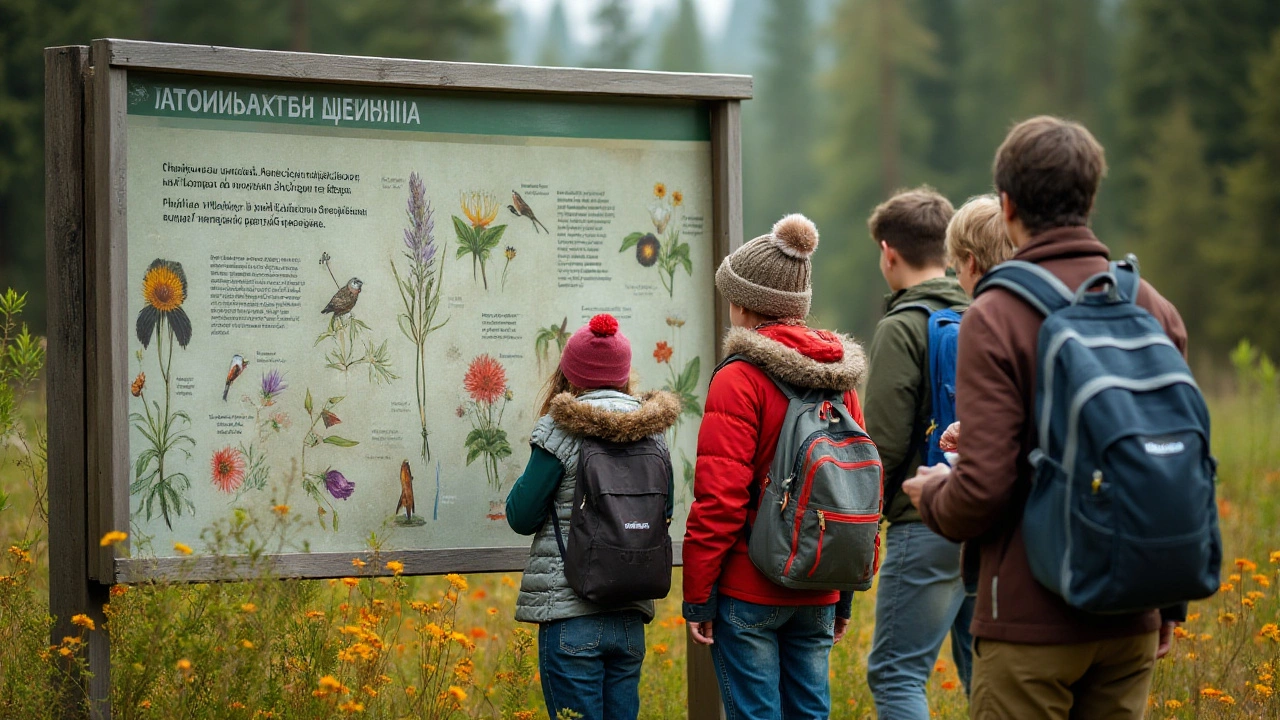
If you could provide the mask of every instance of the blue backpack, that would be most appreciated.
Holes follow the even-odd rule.
[[[1091,276],[1074,293],[1053,274],[1034,264],[1011,260],[992,269],[981,279],[975,294],[997,287],[1013,292],[1045,316],[1038,338],[1035,413],[1038,446],[1029,457],[1036,474],[1021,523],[1033,577],[1077,609],[1098,613],[1125,613],[1161,608],[1211,596],[1219,586],[1222,552],[1215,497],[1216,462],[1210,454],[1210,421],[1205,401],[1185,361],[1157,320],[1135,302],[1140,285],[1136,259],[1131,254],[1125,262],[1112,263],[1110,271]]]
[[[961,313],[954,309],[946,308],[937,310],[922,302],[900,304],[889,311],[889,315],[909,309],[921,310],[928,314],[928,326],[927,339],[931,396],[931,419],[922,439],[921,458],[927,467],[947,462],[939,444],[942,435],[956,419],[955,402],[956,364]]]

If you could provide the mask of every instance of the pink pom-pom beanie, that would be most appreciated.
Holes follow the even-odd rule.
[[[610,314],[600,314],[593,317],[590,322],[577,330],[567,342],[560,360],[560,370],[573,385],[581,389],[618,388],[625,387],[629,381],[631,370],[631,349],[629,341],[619,330],[618,321]]]

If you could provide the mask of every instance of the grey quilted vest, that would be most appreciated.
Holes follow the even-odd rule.
[[[568,585],[550,516],[535,535],[530,548],[530,556],[523,575],[517,601],[516,618],[520,622],[542,623],[606,612],[629,609],[639,610],[647,621],[654,617],[653,601],[632,602],[617,606],[601,606],[581,599]],[[555,515],[567,540],[579,459],[580,437],[561,429],[550,415],[544,415],[537,423],[531,435],[531,443],[544,449],[559,459],[565,470],[565,475],[554,498]],[[610,390],[597,390],[582,395],[576,400],[615,412],[633,412],[641,407],[640,401],[630,395]]]

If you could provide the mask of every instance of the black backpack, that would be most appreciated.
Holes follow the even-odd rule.
[[[553,508],[552,519],[568,583],[577,595],[593,603],[608,605],[667,597],[670,589],[673,557],[666,513],[672,478],[672,464],[666,447],[652,436],[629,444],[588,437],[582,439],[567,546]]]

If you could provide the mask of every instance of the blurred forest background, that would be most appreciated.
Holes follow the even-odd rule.
[[[43,327],[42,47],[110,37],[430,59],[753,74],[756,96],[744,109],[745,236],[765,233],[776,218],[795,210],[811,214],[823,232],[815,295],[817,320],[866,337],[881,313],[885,288],[864,222],[871,208],[896,188],[930,182],[958,204],[991,188],[990,158],[1012,121],[1048,112],[1084,121],[1107,148],[1111,170],[1098,204],[1093,227],[1115,252],[1138,252],[1144,274],[1178,305],[1187,321],[1198,361],[1222,359],[1241,336],[1280,356],[1280,299],[1272,296],[1280,266],[1280,3],[1275,0],[731,0],[727,21],[714,33],[704,26],[693,0],[659,0],[643,22],[627,0],[595,0],[589,43],[578,42],[563,0],[539,15],[512,0],[0,0],[0,284],[31,291],[30,320]]]

